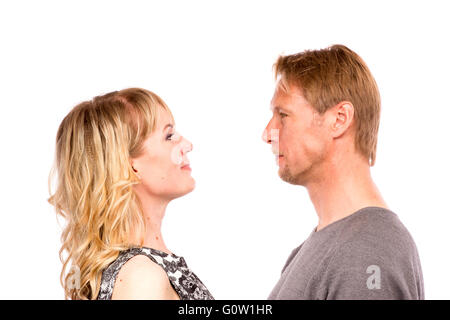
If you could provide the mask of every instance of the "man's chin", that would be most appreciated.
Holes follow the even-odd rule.
[[[290,169],[289,171],[289,167],[286,167],[278,169],[278,175],[282,181],[298,186],[305,186],[305,176],[304,172],[297,173],[293,175]]]
[[[286,168],[280,168],[278,172],[279,177],[284,181],[290,184],[297,185],[302,185],[302,183],[300,183],[301,179],[299,179],[299,175],[294,175]]]

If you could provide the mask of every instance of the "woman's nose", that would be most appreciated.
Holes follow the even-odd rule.
[[[181,149],[183,154],[185,154],[191,151],[192,151],[193,147],[193,144],[188,140],[183,137],[183,142],[182,142],[183,144],[182,149]]]

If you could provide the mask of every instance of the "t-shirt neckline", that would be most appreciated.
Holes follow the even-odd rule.
[[[387,208],[375,206],[368,206],[357,210],[351,214],[345,217],[331,223],[326,226],[318,231],[316,231],[317,227],[317,226],[313,228],[312,234],[318,234],[323,233],[322,231],[333,229],[334,226],[338,225],[343,222],[358,214],[364,213],[367,209],[375,209],[389,212],[395,214]]]

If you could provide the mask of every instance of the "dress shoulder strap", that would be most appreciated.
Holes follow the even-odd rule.
[[[150,250],[146,250],[143,248],[131,248],[121,252],[117,258],[103,271],[102,276],[99,293],[97,299],[100,300],[110,300],[112,296],[115,283],[118,274],[120,270],[125,263],[132,258],[137,255],[144,255],[151,259],[154,262],[163,267],[162,263],[158,257],[158,256],[151,254]]]

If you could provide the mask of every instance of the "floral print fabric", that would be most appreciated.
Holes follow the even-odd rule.
[[[144,255],[148,257],[163,268],[167,274],[171,284],[174,289],[179,296],[181,300],[214,300],[212,295],[200,280],[190,269],[187,265],[183,257],[180,257],[174,254],[169,254],[155,249],[143,247],[144,248],[131,248],[120,253],[117,259],[113,262],[103,271],[99,294],[97,300],[110,300],[112,295],[116,278],[121,268],[128,260],[137,255]]]

